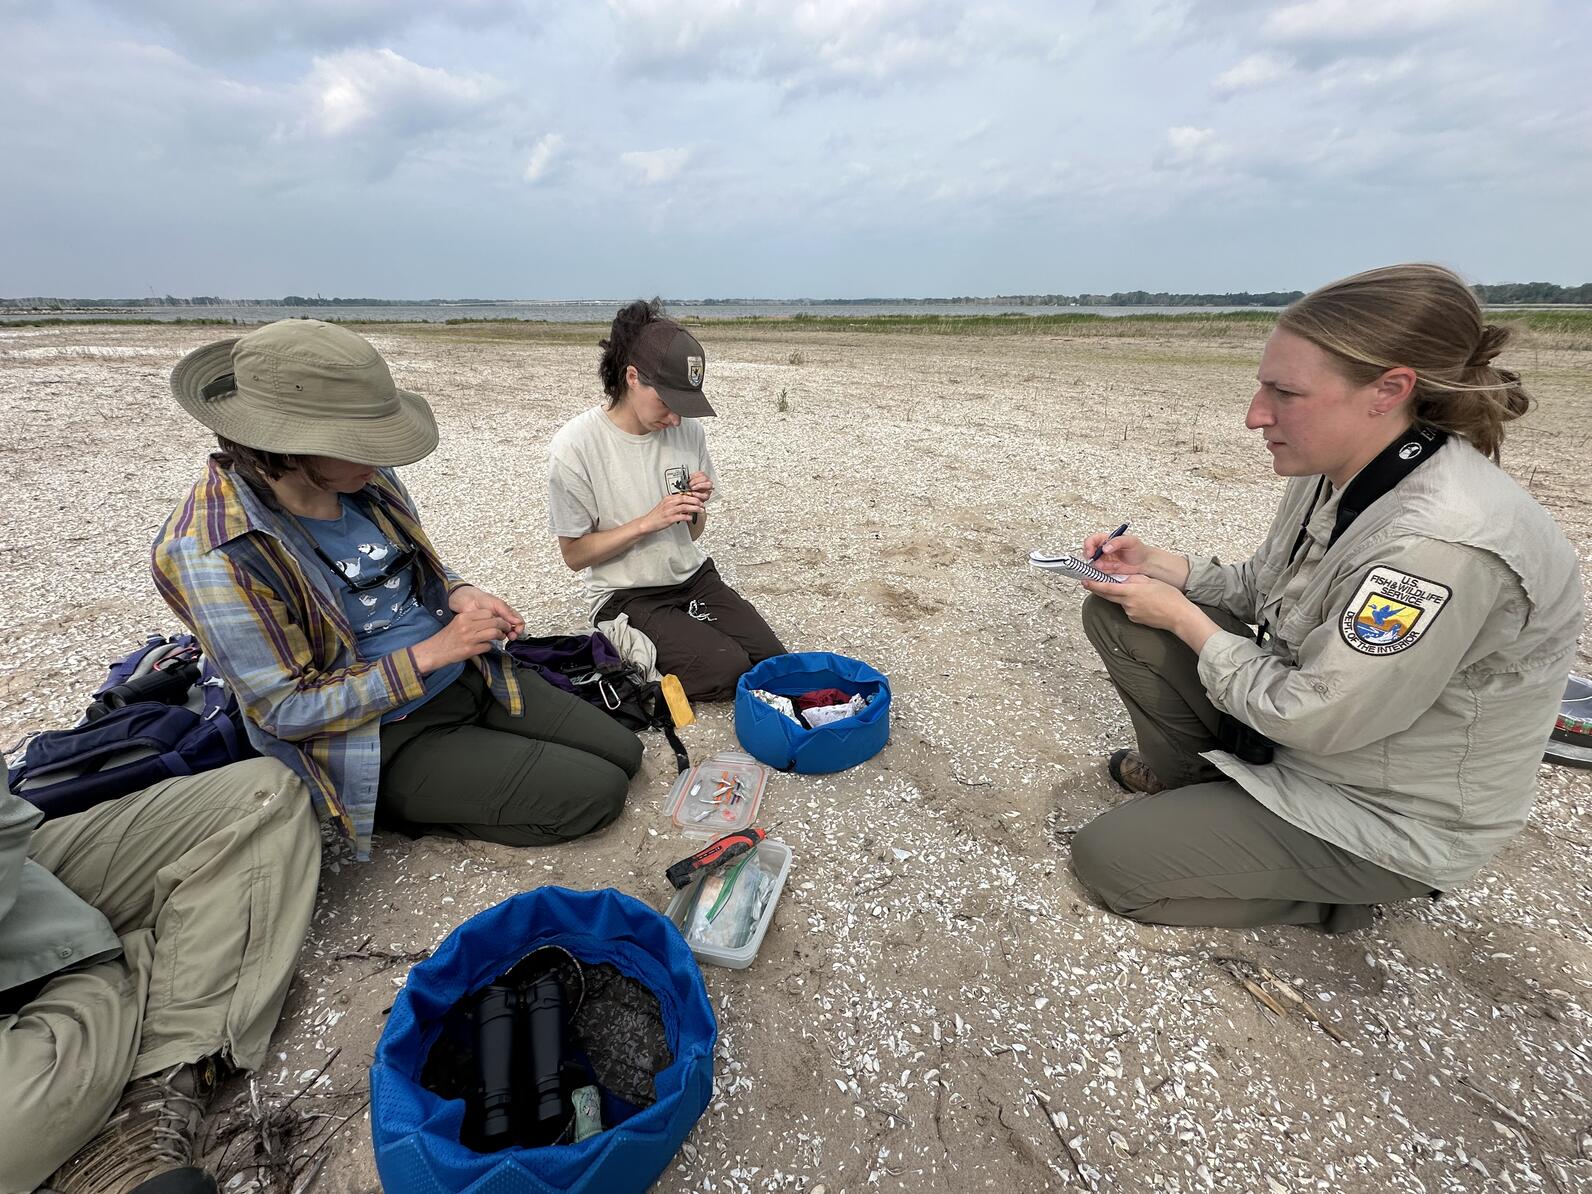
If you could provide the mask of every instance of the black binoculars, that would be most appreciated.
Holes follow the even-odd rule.
[[[176,705],[184,703],[192,686],[198,682],[201,673],[200,652],[197,647],[186,647],[165,656],[153,669],[106,690],[85,711],[86,721],[96,721],[111,711],[138,702],[157,702]]]
[[[465,1124],[466,1143],[477,1151],[491,1152],[513,1145],[540,1147],[558,1142],[571,1127],[573,1113],[564,1082],[564,1047],[567,1018],[563,982],[550,970],[518,982],[510,982],[507,975],[483,989],[476,998],[473,1014],[480,1095]]]
[[[1241,761],[1253,765],[1265,765],[1273,762],[1275,743],[1269,738],[1228,714],[1220,714],[1216,736],[1218,745]]]

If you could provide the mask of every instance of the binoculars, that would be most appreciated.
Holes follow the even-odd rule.
[[[151,670],[133,676],[126,681],[106,690],[85,710],[85,721],[96,721],[111,711],[133,703],[150,701],[176,705],[185,704],[191,687],[200,680],[201,669],[199,648],[190,646],[168,653]]]
[[[1219,746],[1243,762],[1253,765],[1265,765],[1273,762],[1275,744],[1272,740],[1228,714],[1220,714],[1216,737]]]
[[[512,1146],[539,1147],[557,1143],[571,1127],[573,1112],[564,1081],[565,1037],[568,1018],[563,983],[551,970],[514,983],[505,976],[483,989],[475,999],[474,1024],[479,1092],[466,1123],[466,1143],[478,1151],[489,1152]]]

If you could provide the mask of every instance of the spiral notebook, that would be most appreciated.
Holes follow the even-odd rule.
[[[1123,583],[1122,578],[1102,572],[1086,561],[1069,554],[1060,554],[1039,550],[1030,551],[1029,561],[1032,566],[1046,571],[1057,572],[1081,580],[1114,583]]]

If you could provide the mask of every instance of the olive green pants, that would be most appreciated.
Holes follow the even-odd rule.
[[[320,834],[303,782],[275,760],[256,759],[154,785],[143,791],[40,826],[33,832],[30,856],[107,917],[124,950],[120,957],[51,978],[13,1014],[0,1015],[0,1083],[6,1106],[0,1137],[0,1193],[31,1192],[104,1125],[129,1081],[220,1053],[245,1070],[263,1063],[311,916],[319,876]]]
[[[1368,926],[1371,905],[1430,894],[1429,886],[1380,867],[1300,829],[1271,812],[1199,754],[1216,748],[1218,714],[1197,677],[1197,655],[1171,633],[1136,625],[1113,603],[1091,595],[1083,605],[1083,625],[1130,714],[1141,756],[1168,789],[1158,795],[1137,797],[1099,816],[1075,835],[1072,845],[1073,869],[1085,886],[1114,913],[1147,923],[1244,928],[1276,923],[1320,926],[1332,933]],[[1224,611],[1202,607],[1221,627],[1243,634],[1249,629]]]
[[[639,737],[594,706],[551,685],[530,669],[515,670],[524,700],[524,715],[512,718],[493,696],[476,668],[466,668],[461,677],[408,716],[381,727],[382,751],[377,825],[413,834],[440,834],[521,846],[557,844],[589,834],[611,823],[621,813],[630,780],[640,769],[643,752]]]

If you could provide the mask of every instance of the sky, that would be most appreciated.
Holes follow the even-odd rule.
[[[1019,0],[989,4],[903,0],[0,0],[0,296],[329,295],[391,298],[856,297],[1306,289],[1373,264],[1436,259],[1479,281],[1592,281],[1592,5],[1583,0]]]

